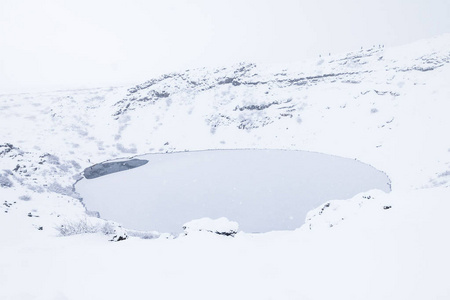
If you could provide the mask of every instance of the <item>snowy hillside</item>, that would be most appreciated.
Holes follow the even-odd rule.
[[[450,233],[450,220],[446,215],[450,208],[450,141],[447,136],[450,126],[450,34],[391,49],[380,46],[287,66],[259,66],[247,63],[225,68],[188,70],[182,73],[164,75],[133,87],[69,91],[35,94],[0,95],[0,200],[3,209],[0,213],[0,283],[0,299],[144,299],[154,296],[159,299],[231,299],[450,299],[450,290],[446,278],[450,264],[450,243],[444,237]],[[97,219],[85,209],[73,187],[85,168],[103,161],[134,156],[139,154],[211,149],[241,149],[245,148],[306,150],[330,154],[359,160],[385,172],[392,181],[392,194],[372,190],[345,201],[331,201],[309,213],[305,225],[295,231],[275,232],[258,235],[239,233],[233,236],[218,236],[209,232],[191,232],[173,240],[164,235],[157,239],[144,240],[133,237],[119,243],[111,243],[107,240],[127,233],[116,224]],[[80,224],[79,220],[98,233],[60,237],[61,225]],[[160,235],[128,231],[127,235],[155,237]]]

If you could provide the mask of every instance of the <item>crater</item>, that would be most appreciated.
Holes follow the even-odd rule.
[[[206,217],[214,219],[224,217],[239,223],[239,229],[245,232],[266,232],[276,230],[293,230],[303,225],[307,212],[330,200],[337,199],[348,199],[359,193],[374,189],[390,192],[390,181],[386,174],[368,165],[355,160],[323,154],[303,151],[265,150],[211,150],[203,151],[141,155],[131,160],[104,163],[85,169],[85,178],[77,183],[76,188],[88,210],[99,212],[102,218],[119,222],[126,228],[130,229],[174,233],[182,232],[182,225],[189,221]]]

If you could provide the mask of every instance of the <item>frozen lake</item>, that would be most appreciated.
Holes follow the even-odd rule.
[[[133,169],[113,168],[110,163],[106,166],[114,172],[91,179],[83,179],[76,185],[76,189],[81,195],[88,210],[99,212],[102,218],[117,221],[126,228],[131,229],[178,233],[182,231],[182,225],[190,220],[206,217],[214,218],[225,217],[239,223],[240,229],[246,232],[266,232],[274,230],[291,230],[299,227],[303,224],[307,212],[329,200],[350,198],[358,193],[374,189],[390,192],[388,176],[370,166],[354,160],[323,154],[301,151],[265,150],[213,150],[211,151],[185,152],[162,154],[153,154],[137,157],[140,161],[134,160]],[[101,164],[90,168],[102,168]],[[119,164],[124,165],[128,161],[124,161]]]

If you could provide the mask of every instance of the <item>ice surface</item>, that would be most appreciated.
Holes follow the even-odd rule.
[[[291,230],[299,227],[303,224],[307,212],[328,200],[349,198],[360,192],[376,188],[389,192],[389,180],[386,175],[370,166],[357,161],[323,154],[301,151],[263,150],[218,150],[214,151],[184,152],[166,154],[152,154],[140,157],[150,162],[142,167],[90,180],[81,180],[76,187],[81,194],[88,209],[100,212],[101,217],[120,222],[127,228],[142,230],[154,230],[162,232],[181,232],[183,224],[191,220],[205,217],[214,218],[226,217],[232,221],[237,221],[244,232],[266,232],[274,230]]]

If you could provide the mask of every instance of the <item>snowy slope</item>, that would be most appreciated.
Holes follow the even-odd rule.
[[[0,283],[0,299],[111,299],[156,297],[165,299],[186,298],[367,299],[450,299],[450,289],[445,280],[450,264],[450,243],[444,238],[450,231],[448,218],[450,174],[450,140],[445,136],[450,128],[450,102],[450,34],[439,37],[392,49],[377,47],[286,66],[260,66],[245,64],[225,68],[192,70],[177,74],[168,74],[131,88],[120,88],[68,91],[36,94],[0,95],[0,200],[3,209],[0,213]],[[131,239],[118,243],[109,243],[102,233],[58,238],[56,227],[81,220],[107,228],[104,221],[88,216],[73,187],[85,167],[105,160],[142,154],[174,151],[236,148],[264,148],[309,150],[357,159],[385,172],[391,178],[393,191],[390,195],[374,190],[347,201],[331,202],[309,213],[305,226],[294,232],[277,232],[259,235],[238,234],[234,237],[217,236],[206,232],[192,233],[174,240],[161,238],[149,240]]]

